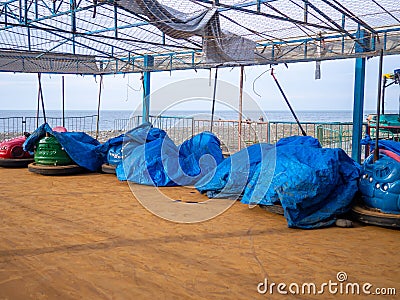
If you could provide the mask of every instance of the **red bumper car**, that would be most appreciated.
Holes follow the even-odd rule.
[[[12,139],[5,140],[0,143],[0,167],[8,167],[12,168],[25,167],[30,163],[33,162],[33,157],[30,153],[23,150],[23,144],[30,133],[25,133],[24,136],[20,136]]]

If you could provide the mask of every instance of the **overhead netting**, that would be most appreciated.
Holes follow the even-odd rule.
[[[400,6],[398,0],[263,0],[256,1],[160,0],[21,0],[0,1],[0,71],[69,73],[84,74],[139,72],[146,70],[169,70],[193,68],[206,68],[224,65],[246,65],[332,59],[376,55],[378,50],[384,49],[386,54],[400,54]],[[143,59],[147,54],[150,59]]]

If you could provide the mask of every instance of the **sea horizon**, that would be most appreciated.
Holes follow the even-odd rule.
[[[300,122],[325,122],[323,123],[336,122],[348,123],[353,121],[353,110],[297,110],[295,113]],[[264,115],[259,111],[243,110],[243,119],[254,121],[285,122],[295,122],[295,119],[289,110],[274,110],[264,111]],[[127,110],[101,110],[99,120],[100,130],[114,130],[116,126],[116,120],[123,119],[128,119],[133,116],[133,111]],[[211,112],[208,110],[170,110],[162,114],[163,116],[180,117],[192,117],[196,119],[203,119],[207,120],[211,119]],[[0,110],[0,119],[5,120],[12,117],[23,118],[36,118],[36,110]],[[238,112],[231,110],[215,110],[214,120],[238,120]],[[65,110],[65,117],[69,118],[74,117],[78,117],[93,116],[97,115],[97,110]],[[62,111],[58,110],[46,110],[46,116],[50,118],[62,118]],[[376,112],[372,110],[365,110],[363,114],[364,123],[368,115]],[[160,112],[154,110],[149,113],[154,116],[159,115]],[[39,115],[40,119],[39,122],[43,122],[43,116],[40,110]],[[396,111],[390,110],[385,113],[399,113]]]

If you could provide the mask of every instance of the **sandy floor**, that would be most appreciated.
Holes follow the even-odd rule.
[[[272,294],[258,295],[257,285],[267,277],[269,282],[290,284],[315,283],[318,287],[327,281],[338,282],[336,276],[339,271],[347,272],[347,282],[373,284],[372,291],[377,287],[395,287],[400,295],[400,231],[360,225],[350,229],[332,228],[306,231],[287,228],[285,218],[264,211],[258,208],[251,209],[238,202],[220,216],[206,222],[195,224],[178,224],[161,219],[144,209],[133,196],[127,184],[118,182],[113,175],[99,174],[88,174],[70,177],[47,177],[30,173],[26,170],[0,169],[0,299],[229,299],[271,299],[278,294],[276,288]],[[184,201],[205,201],[204,197],[185,188],[167,188],[162,191],[174,198]],[[286,295],[278,298],[303,299],[322,299],[333,298],[326,288],[323,295]],[[392,295],[381,299],[393,299]]]

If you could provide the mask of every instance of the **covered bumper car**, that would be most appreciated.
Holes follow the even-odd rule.
[[[363,165],[362,175],[359,183],[359,187],[361,194],[361,200],[353,208],[353,213],[358,220],[368,224],[389,227],[400,228],[400,156],[391,151],[382,149],[379,152],[379,159],[374,162],[373,155],[370,155],[365,161]]]
[[[118,145],[115,145],[110,147],[107,154],[107,163],[102,164],[102,172],[109,174],[116,174],[116,168],[118,164],[122,161],[122,144]]]
[[[39,142],[36,145],[34,153],[34,162],[28,165],[28,170],[31,172],[40,174],[45,175],[67,175],[79,173],[83,171],[84,169],[76,164],[75,163],[66,152],[58,141],[53,135],[47,134],[45,137],[41,138]],[[52,131],[59,132],[66,132],[67,130],[63,127],[55,127]]]
[[[18,168],[22,167],[26,167],[33,162],[33,158],[32,154],[27,151],[23,151],[23,144],[30,133],[24,133],[24,135],[11,139],[5,140],[0,143],[0,167]]]

